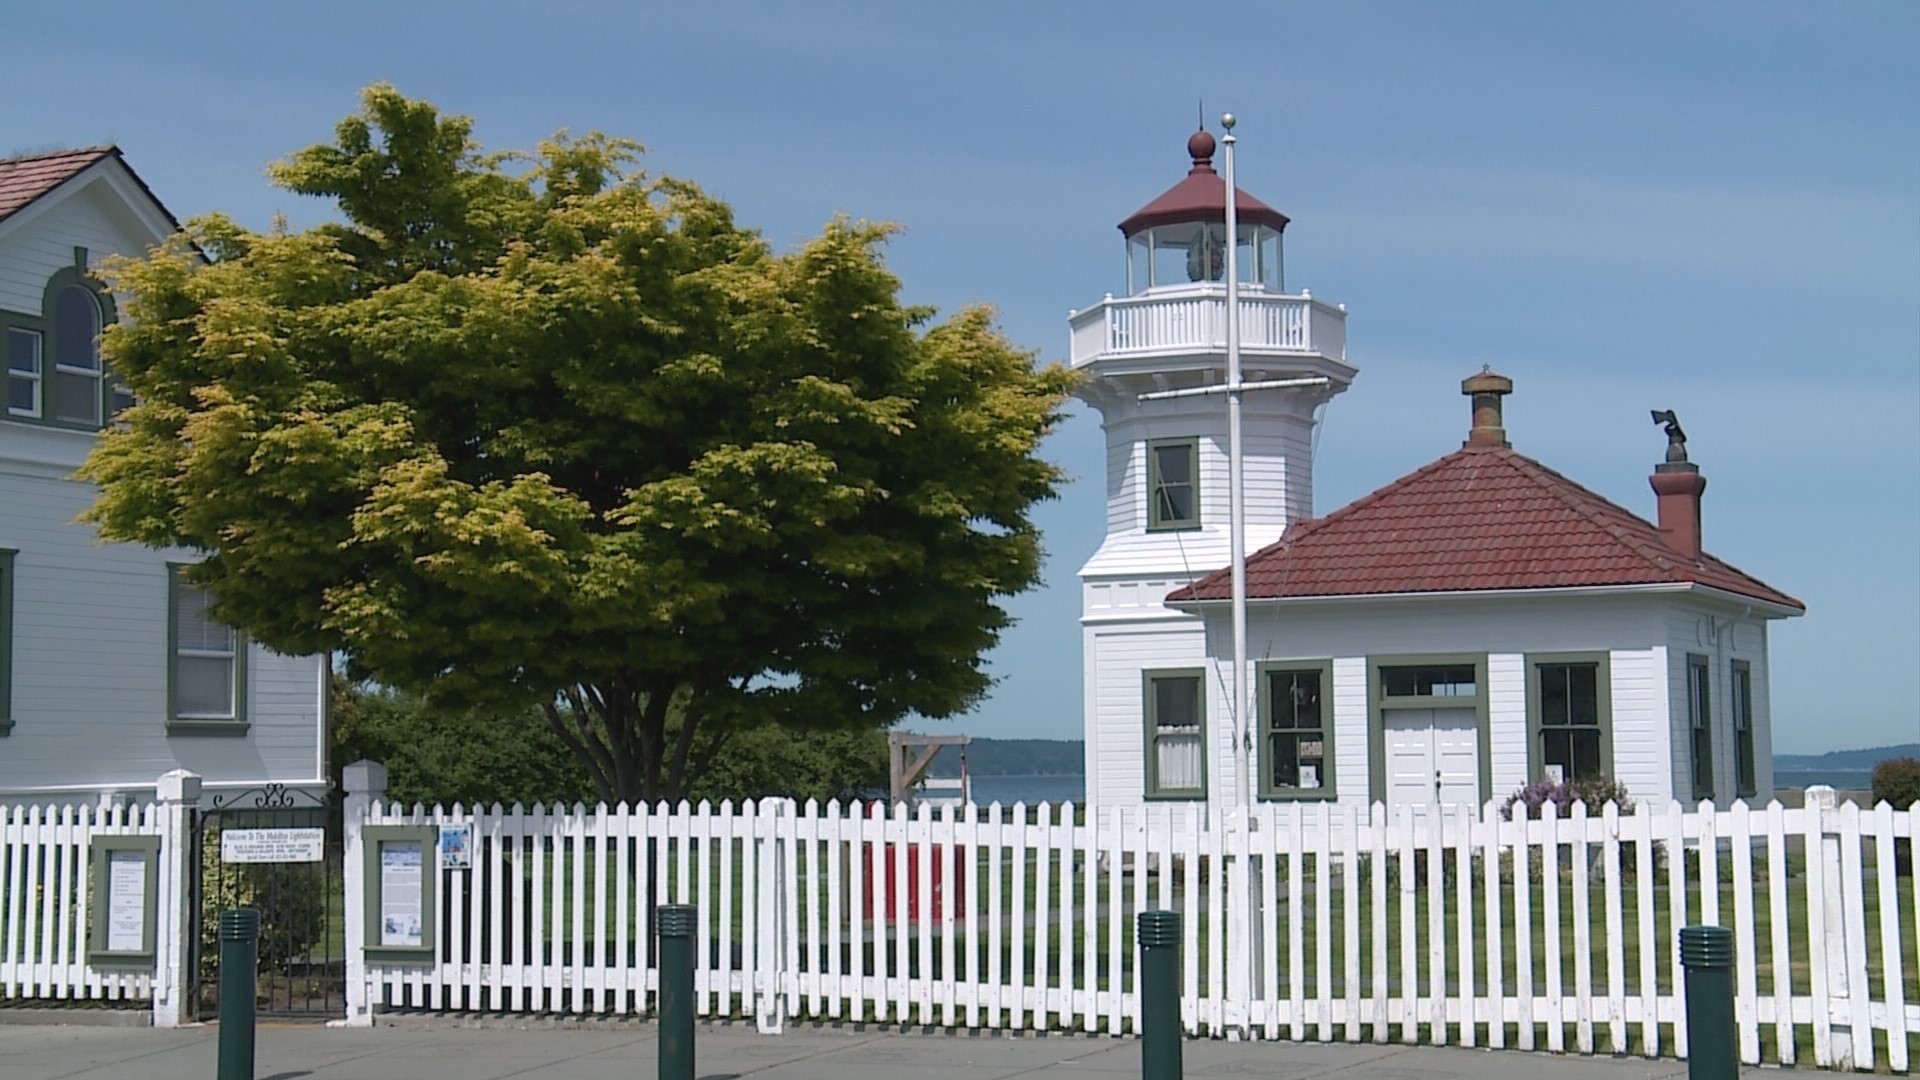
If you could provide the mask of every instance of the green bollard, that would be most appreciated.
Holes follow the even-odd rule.
[[[1183,1075],[1183,1036],[1180,1013],[1181,916],[1177,911],[1144,911],[1137,917],[1137,936],[1141,958],[1141,1014],[1142,1080],[1179,1080]]]
[[[694,1080],[695,1074],[693,981],[697,927],[697,908],[692,905],[661,905],[655,915],[660,975],[658,1058],[658,1080]]]
[[[217,924],[220,944],[219,969],[219,1004],[217,1080],[255,1080],[255,1012],[257,949],[260,920],[259,912],[251,907],[223,911]]]
[[[1716,926],[1690,926],[1679,930],[1680,959],[1685,970],[1686,1020],[1689,1051],[1688,1080],[1737,1080],[1738,1070],[1734,1004],[1735,944],[1731,930]]]

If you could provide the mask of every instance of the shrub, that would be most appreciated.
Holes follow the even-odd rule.
[[[1607,803],[1614,803],[1622,814],[1631,812],[1634,804],[1624,784],[1604,776],[1568,782],[1543,779],[1519,789],[1510,796],[1506,809],[1508,820],[1518,817],[1535,818],[1544,816],[1544,806],[1550,802],[1556,806],[1556,817],[1568,817],[1575,802],[1583,803],[1591,816],[1599,816]]]
[[[1906,810],[1920,800],[1920,758],[1902,757],[1883,760],[1875,765],[1871,777],[1872,799],[1875,805],[1885,801],[1898,810]],[[1895,842],[1895,868],[1900,875],[1911,875],[1914,869],[1913,852],[1910,844]]]
[[[1920,800],[1920,760],[1913,757],[1884,759],[1874,766],[1871,776],[1872,797],[1875,804],[1885,800],[1899,810],[1905,810]]]

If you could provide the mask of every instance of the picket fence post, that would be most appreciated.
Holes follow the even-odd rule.
[[[193,935],[197,933],[193,882],[200,854],[195,845],[195,814],[201,794],[202,777],[185,770],[173,770],[159,777],[156,786],[161,842],[157,871],[156,948],[152,1003],[155,1028],[177,1028],[191,1019],[189,993]]]
[[[365,861],[363,830],[375,803],[385,798],[388,776],[386,766],[376,762],[362,760],[344,767],[343,786],[346,793],[343,811],[344,928],[346,1027],[369,1027],[373,1025],[372,992],[365,956]]]
[[[786,889],[785,859],[779,845],[783,826],[792,819],[787,800],[765,799],[760,802],[753,835],[757,868],[754,900],[758,924],[753,958],[757,1031],[762,1034],[780,1034],[784,1029],[785,1001],[783,968],[787,941],[793,932],[788,922],[797,915],[785,901]]]

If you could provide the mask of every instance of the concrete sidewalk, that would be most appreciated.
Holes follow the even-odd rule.
[[[603,1030],[462,1029],[444,1026],[331,1029],[314,1026],[263,1026],[258,1033],[256,1080],[633,1080],[656,1076],[655,1029],[648,1024]],[[1066,1036],[1024,1037],[918,1034],[855,1028],[801,1027],[779,1036],[758,1036],[749,1025],[699,1028],[697,1074],[704,1080],[752,1077],[758,1080],[1000,1080],[1015,1077],[1085,1076],[1092,1080],[1115,1080],[1140,1074],[1140,1046],[1132,1039]],[[1460,1077],[1475,1080],[1620,1080],[1686,1076],[1684,1062],[1586,1058],[1448,1048],[1300,1043],[1231,1043],[1206,1040],[1188,1042],[1184,1058],[1188,1077],[1235,1076],[1369,1080]],[[216,1069],[216,1029],[210,1026],[176,1030],[86,1027],[0,1026],[0,1080],[208,1080]]]

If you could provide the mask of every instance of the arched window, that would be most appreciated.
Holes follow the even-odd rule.
[[[49,415],[55,422],[99,426],[102,412],[102,369],[99,351],[99,338],[103,323],[100,305],[94,292],[84,284],[72,283],[60,287],[55,294],[51,312],[54,350]]]

